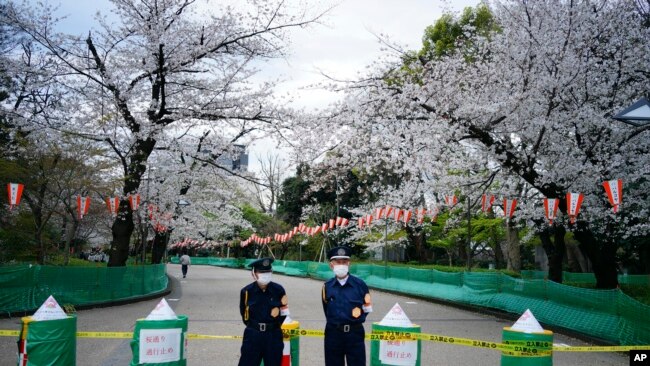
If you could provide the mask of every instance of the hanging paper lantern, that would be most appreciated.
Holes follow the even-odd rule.
[[[516,199],[508,200],[508,198],[504,199],[504,214],[506,218],[512,218],[516,209],[517,201]]]
[[[372,222],[373,218],[372,215],[367,215],[366,218],[365,223],[368,227]]]
[[[158,207],[157,206],[153,204],[149,204],[148,207],[148,215],[150,220],[153,220],[155,215],[157,215],[158,211]]]
[[[567,193],[567,212],[571,223],[575,223],[578,214],[584,197],[582,193]]]
[[[435,205],[429,210],[431,217],[431,222],[435,222],[437,219],[438,214],[439,212],[439,208]]]
[[[426,213],[426,209],[422,208],[417,210],[416,209],[417,222],[418,224],[422,224],[424,221]]]
[[[553,225],[553,221],[557,216],[557,212],[559,205],[559,199],[555,198],[545,198],[544,201],[544,205],[545,215],[546,217],[549,221],[549,225]]]
[[[299,229],[297,226],[295,227],[294,227],[292,231],[292,235],[294,235],[298,233]]]
[[[613,180],[605,181],[603,185],[606,191],[609,201],[612,206],[614,214],[618,212],[622,202],[623,194],[623,184],[622,179]]]
[[[396,210],[395,208],[394,218],[396,222],[398,222],[400,221],[403,214],[403,211],[401,209],[397,208]]]
[[[14,207],[18,205],[20,201],[24,187],[24,185],[19,183],[8,183],[7,186],[9,201],[9,207],[10,211]]]
[[[384,214],[384,209],[382,208],[376,208],[375,211],[375,220],[377,220],[381,219]]]
[[[365,221],[363,217],[359,217],[361,218],[358,218],[358,228],[361,229],[362,229],[364,225],[364,221]]]
[[[119,197],[115,197],[111,198],[106,198],[106,204],[109,211],[113,217],[117,216],[118,210],[119,210],[119,206],[120,200],[119,202]]]
[[[481,204],[481,208],[483,212],[489,212],[495,200],[495,196],[491,195],[483,194]]]
[[[347,226],[349,223],[349,219],[345,218],[342,218],[341,225],[343,227]]]
[[[384,210],[384,214],[386,219],[388,219],[392,214],[394,209],[393,208],[393,207],[387,205],[385,209]]]
[[[315,227],[313,231],[313,235],[314,235],[321,231],[322,230],[322,226],[317,226],[319,227]],[[327,224],[322,224],[325,225]]]
[[[90,197],[83,197],[79,195],[77,197],[77,210],[79,217],[79,219],[83,219],[84,216],[88,213],[89,209],[90,201]]]
[[[409,224],[408,223],[411,219],[412,215],[412,211],[411,210],[407,210],[403,212],[403,220],[405,224]]]
[[[136,211],[139,209],[141,200],[140,194],[131,194],[128,196],[129,202],[129,204],[132,211]]]
[[[335,225],[338,226],[336,227],[341,226],[342,218],[337,216],[335,223]]]
[[[451,208],[452,207],[456,205],[458,200],[456,196],[454,195],[450,195],[452,196],[445,196],[445,202],[447,206]]]
[[[334,229],[335,227],[335,219],[329,219],[329,223],[328,228],[330,229]]]

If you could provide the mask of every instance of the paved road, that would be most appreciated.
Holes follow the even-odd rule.
[[[186,314],[189,318],[189,333],[216,335],[242,335],[244,328],[238,311],[239,289],[252,280],[248,271],[205,266],[191,266],[187,278],[182,280],[179,265],[169,265],[168,269],[174,289],[166,298],[177,314]],[[372,322],[379,322],[395,303],[399,303],[413,322],[420,325],[423,332],[458,337],[500,342],[502,327],[512,325],[512,321],[506,321],[486,315],[452,308],[418,299],[373,290],[374,312],[369,315],[365,330],[370,331]],[[276,275],[275,280],[283,285],[288,293],[292,318],[299,321],[303,329],[321,329],[325,326],[320,299],[321,281]],[[132,331],[136,319],[145,317],[160,300],[156,299],[115,307],[78,311],[78,331]],[[495,351],[436,343],[422,342],[422,365],[500,365],[500,353]],[[128,339],[94,339],[80,338],[77,343],[77,366],[123,366],[130,364],[131,354]],[[196,366],[209,365],[237,365],[241,340],[230,340],[190,340],[188,348],[188,365]],[[579,353],[555,352],[554,365],[580,366],[613,365],[628,365],[628,355],[621,353]],[[323,351],[322,338],[301,338],[300,366],[323,365]],[[16,365],[16,339],[12,337],[0,337],[0,365]],[[584,342],[555,333],[555,342],[573,346],[588,345]],[[0,319],[0,329],[20,329],[20,319]]]

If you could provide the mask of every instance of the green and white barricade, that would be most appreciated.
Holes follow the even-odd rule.
[[[66,315],[51,295],[34,315],[21,318],[22,324],[18,344],[18,366],[76,366],[76,343],[77,319],[75,315]]]
[[[188,318],[184,315],[176,315],[163,298],[161,301],[147,318],[137,320],[131,343],[133,357],[130,366],[143,365],[176,366],[184,366],[188,363],[186,359]]]
[[[552,358],[553,332],[543,329],[530,310],[528,308],[512,327],[503,327],[502,340],[504,344],[511,344],[515,346],[517,353],[513,353],[506,351],[502,351],[501,360],[501,366],[552,366],[553,362]]]
[[[372,324],[372,333],[381,333],[385,336],[386,340],[371,340],[371,366],[395,365],[400,366],[420,366],[421,362],[421,341],[398,339],[408,333],[421,333],[421,327],[412,323],[404,312],[400,305],[396,303],[393,307],[380,322]],[[393,335],[396,339],[391,339]]]
[[[299,366],[300,344],[300,339],[299,335],[295,334],[290,334],[284,333],[283,336],[284,346],[283,353],[282,366]],[[287,318],[281,327],[283,331],[295,331],[300,329],[300,323],[290,319],[288,316]]]

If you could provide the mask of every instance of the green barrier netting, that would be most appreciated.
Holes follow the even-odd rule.
[[[14,312],[35,310],[52,294],[60,304],[84,305],[133,298],[162,291],[167,288],[168,281],[164,264],[154,265],[118,267],[75,267],[53,266],[16,266],[0,267],[0,312]]]
[[[130,343],[133,357],[130,366],[154,364],[161,366],[183,366],[187,364],[186,355],[187,335],[188,319],[186,315],[178,315],[177,319],[165,320],[153,320],[137,319],[132,341]]]
[[[522,271],[522,279],[514,278],[498,272],[444,272],[433,269],[418,269],[370,264],[353,264],[349,272],[364,279],[370,287],[441,300],[497,309],[520,315],[529,308],[539,321],[546,324],[570,329],[615,343],[626,345],[650,345],[650,307],[630,298],[619,290],[595,290],[568,286],[545,280],[547,273],[542,271]],[[333,276],[328,263],[275,260],[273,264],[274,272],[326,280]],[[650,284],[650,275],[619,275],[619,283]],[[596,279],[592,274],[563,273],[564,281],[587,283]],[[240,260],[240,268],[256,259]]]
[[[72,366],[76,364],[76,342],[77,320],[76,315],[71,315],[64,319],[37,321],[33,321],[30,316],[22,318],[22,326],[20,339],[25,341],[25,346],[27,366]]]

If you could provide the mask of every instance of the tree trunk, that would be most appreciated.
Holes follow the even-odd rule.
[[[68,265],[70,256],[69,253],[72,241],[75,237],[79,226],[79,221],[74,219],[73,223],[72,228],[66,230],[66,233],[64,249],[64,265]]]
[[[131,235],[134,229],[134,225],[132,217],[132,212],[128,204],[127,200],[120,200],[120,210],[112,226],[113,239],[109,253],[110,253],[108,267],[114,267],[125,266],[128,259]]]
[[[155,236],[153,241],[152,248],[151,264],[158,264],[162,263],[162,261],[168,242],[169,238],[171,234],[170,229],[162,232],[155,232]]]
[[[406,253],[407,253],[408,260],[416,260],[421,263],[427,263],[431,259],[429,251],[426,250],[425,244],[425,236],[424,231],[417,231],[409,225],[405,227],[409,244],[408,244]]]
[[[581,249],[591,261],[596,279],[596,287],[600,289],[612,289],[618,287],[618,281],[616,261],[616,245],[610,242],[603,240],[598,240],[591,230],[588,229],[585,224],[579,224],[574,233],[574,237],[579,241]]]
[[[573,244],[566,244],[567,254],[567,258],[568,266],[570,271],[576,273],[582,273],[587,272],[586,267],[586,262],[584,257],[581,251],[578,246],[579,245]]]
[[[535,259],[536,269],[538,270],[545,271],[545,272],[549,270],[548,263],[548,258],[543,246],[536,246],[535,249]]]
[[[505,245],[506,247],[504,251],[506,255],[506,261],[507,269],[516,272],[520,272],[521,268],[521,260],[520,243],[518,235],[518,229],[511,224],[510,220],[506,220],[506,238]]]
[[[539,235],[542,242],[543,247],[546,252],[548,259],[548,264],[549,268],[548,275],[548,279],[561,284],[563,280],[562,276],[564,255],[566,251],[565,246],[564,236],[566,232],[565,228],[562,226],[554,226],[553,229],[549,228],[544,229]],[[551,241],[551,233],[554,237],[555,240]]]

